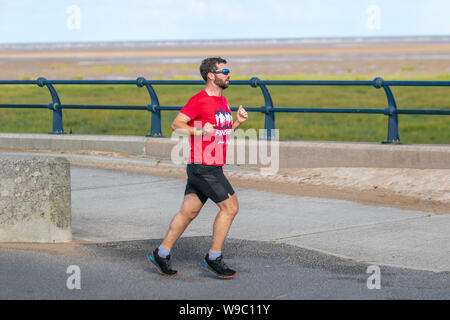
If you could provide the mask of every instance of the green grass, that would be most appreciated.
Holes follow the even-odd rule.
[[[387,138],[387,115],[358,114],[280,113],[275,113],[276,125],[280,130],[280,140],[314,140],[337,141],[381,142]],[[268,86],[275,106],[280,107],[385,108],[388,102],[383,90],[370,87],[297,86]],[[65,131],[77,134],[103,134],[144,136],[150,132],[150,112],[144,111],[106,110],[66,110],[63,113]],[[80,104],[145,105],[150,104],[150,98],[146,89],[133,86],[87,86],[55,86],[63,104]],[[399,115],[399,127],[400,137],[403,143],[427,143],[450,144],[450,116]],[[450,87],[392,87],[399,109],[431,109],[450,110]],[[0,109],[0,132],[46,133],[52,130],[52,112],[47,109]],[[2,85],[0,89],[0,103],[49,103],[51,99],[47,89],[33,86],[10,86]],[[162,105],[182,106],[193,95],[203,88],[202,86],[154,86]],[[245,105],[249,107],[258,107],[264,105],[264,100],[260,89],[247,86],[232,86],[224,92],[231,106]],[[264,79],[355,80],[370,80],[376,76],[345,74],[325,76],[307,75],[260,77]],[[390,80],[450,80],[450,74],[429,76],[416,76],[394,75],[384,78]],[[258,129],[264,128],[264,115],[259,112],[251,112],[248,121],[243,125],[243,129],[253,128]],[[178,111],[162,111],[162,124],[164,136],[171,136],[171,124]]]

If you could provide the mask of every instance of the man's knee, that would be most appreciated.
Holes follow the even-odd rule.
[[[234,218],[237,214],[239,210],[239,206],[236,195],[234,194],[233,196],[229,195],[229,197],[226,201],[225,205],[223,209],[227,215],[228,215]]]
[[[232,207],[229,213],[232,217],[233,215],[233,219],[236,216],[239,211],[239,207],[237,205],[233,207]]]
[[[179,214],[186,219],[190,221],[196,218],[203,206],[203,204],[196,194],[188,194],[187,196],[186,194],[181,208]]]
[[[194,220],[198,215],[200,211],[201,210],[186,209],[184,209],[180,211],[180,214],[186,219],[190,221]]]

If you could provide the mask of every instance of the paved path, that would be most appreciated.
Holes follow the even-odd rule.
[[[370,263],[433,271],[450,271],[450,215],[435,215],[423,212],[365,205],[348,201],[330,199],[301,197],[268,192],[236,188],[241,210],[235,219],[228,237],[246,240],[268,241],[274,243],[285,243]],[[153,176],[145,174],[72,166],[72,195],[73,237],[96,241],[116,241],[154,239],[163,238],[172,217],[179,210],[183,196],[185,181],[179,179]],[[216,205],[209,200],[200,214],[185,232],[184,236],[200,236],[211,235],[213,222],[217,212]]]
[[[73,237],[78,240],[71,244],[58,245],[59,250],[43,249],[24,250],[0,248],[0,299],[450,299],[450,215],[435,215],[422,212],[364,205],[347,201],[302,197],[236,188],[240,204],[240,211],[233,224],[224,248],[226,262],[238,270],[238,276],[231,280],[217,280],[200,268],[199,263],[208,249],[211,240],[212,226],[217,210],[215,204],[208,201],[199,216],[188,228],[173,250],[173,264],[180,274],[176,279],[166,279],[157,274],[146,259],[146,253],[158,245],[165,234],[170,221],[181,205],[185,181],[174,178],[72,165],[71,170],[72,192],[72,219]],[[80,266],[81,290],[69,290],[66,285],[69,275],[66,271],[70,265]],[[368,273],[368,266],[380,266],[380,289],[368,289],[367,282],[372,273]],[[82,161],[83,156],[77,156],[76,161]]]
[[[434,216],[427,213],[369,206],[345,201],[309,198],[236,188],[241,208],[225,244],[224,255],[228,263],[240,272],[233,280],[217,280],[200,268],[199,264],[209,247],[213,222],[217,209],[209,200],[198,218],[192,223],[173,249],[173,266],[181,272],[176,279],[167,279],[159,276],[145,258],[146,253],[159,244],[174,213],[179,209],[184,189],[184,180],[127,172],[77,166],[71,166],[73,238],[93,242],[73,245],[70,250],[55,253],[37,250],[0,249],[0,299],[297,299],[450,299],[448,243],[449,220],[447,215]],[[69,290],[65,284],[69,276],[66,272],[69,265],[77,265],[80,269],[80,290]],[[377,265],[380,269],[380,289],[368,289],[369,265]],[[345,256],[351,259],[343,259],[336,256]]]

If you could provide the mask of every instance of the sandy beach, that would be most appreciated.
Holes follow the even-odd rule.
[[[6,45],[0,46],[0,79],[34,79],[41,76],[51,79],[134,79],[141,76],[151,79],[170,79],[174,77],[186,77],[199,78],[198,65],[205,56],[220,56],[227,58],[234,75],[244,77],[280,75],[343,75],[347,76],[370,75],[382,76],[401,75],[432,75],[450,73],[450,38],[436,38],[346,39],[324,39],[296,41],[290,40],[192,42],[142,43],[80,44],[66,44]]]

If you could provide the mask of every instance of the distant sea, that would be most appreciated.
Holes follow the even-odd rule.
[[[419,36],[415,37],[370,37],[348,38],[312,38],[290,39],[276,39],[208,40],[152,41],[129,41],[107,42],[88,42],[66,43],[38,43],[16,44],[0,44],[0,51],[31,51],[78,51],[101,50],[134,50],[169,49],[206,48],[217,47],[224,48],[237,47],[235,48],[282,47],[342,47],[365,46],[402,45],[413,44],[417,45],[450,44],[450,36],[428,36],[426,37]]]

